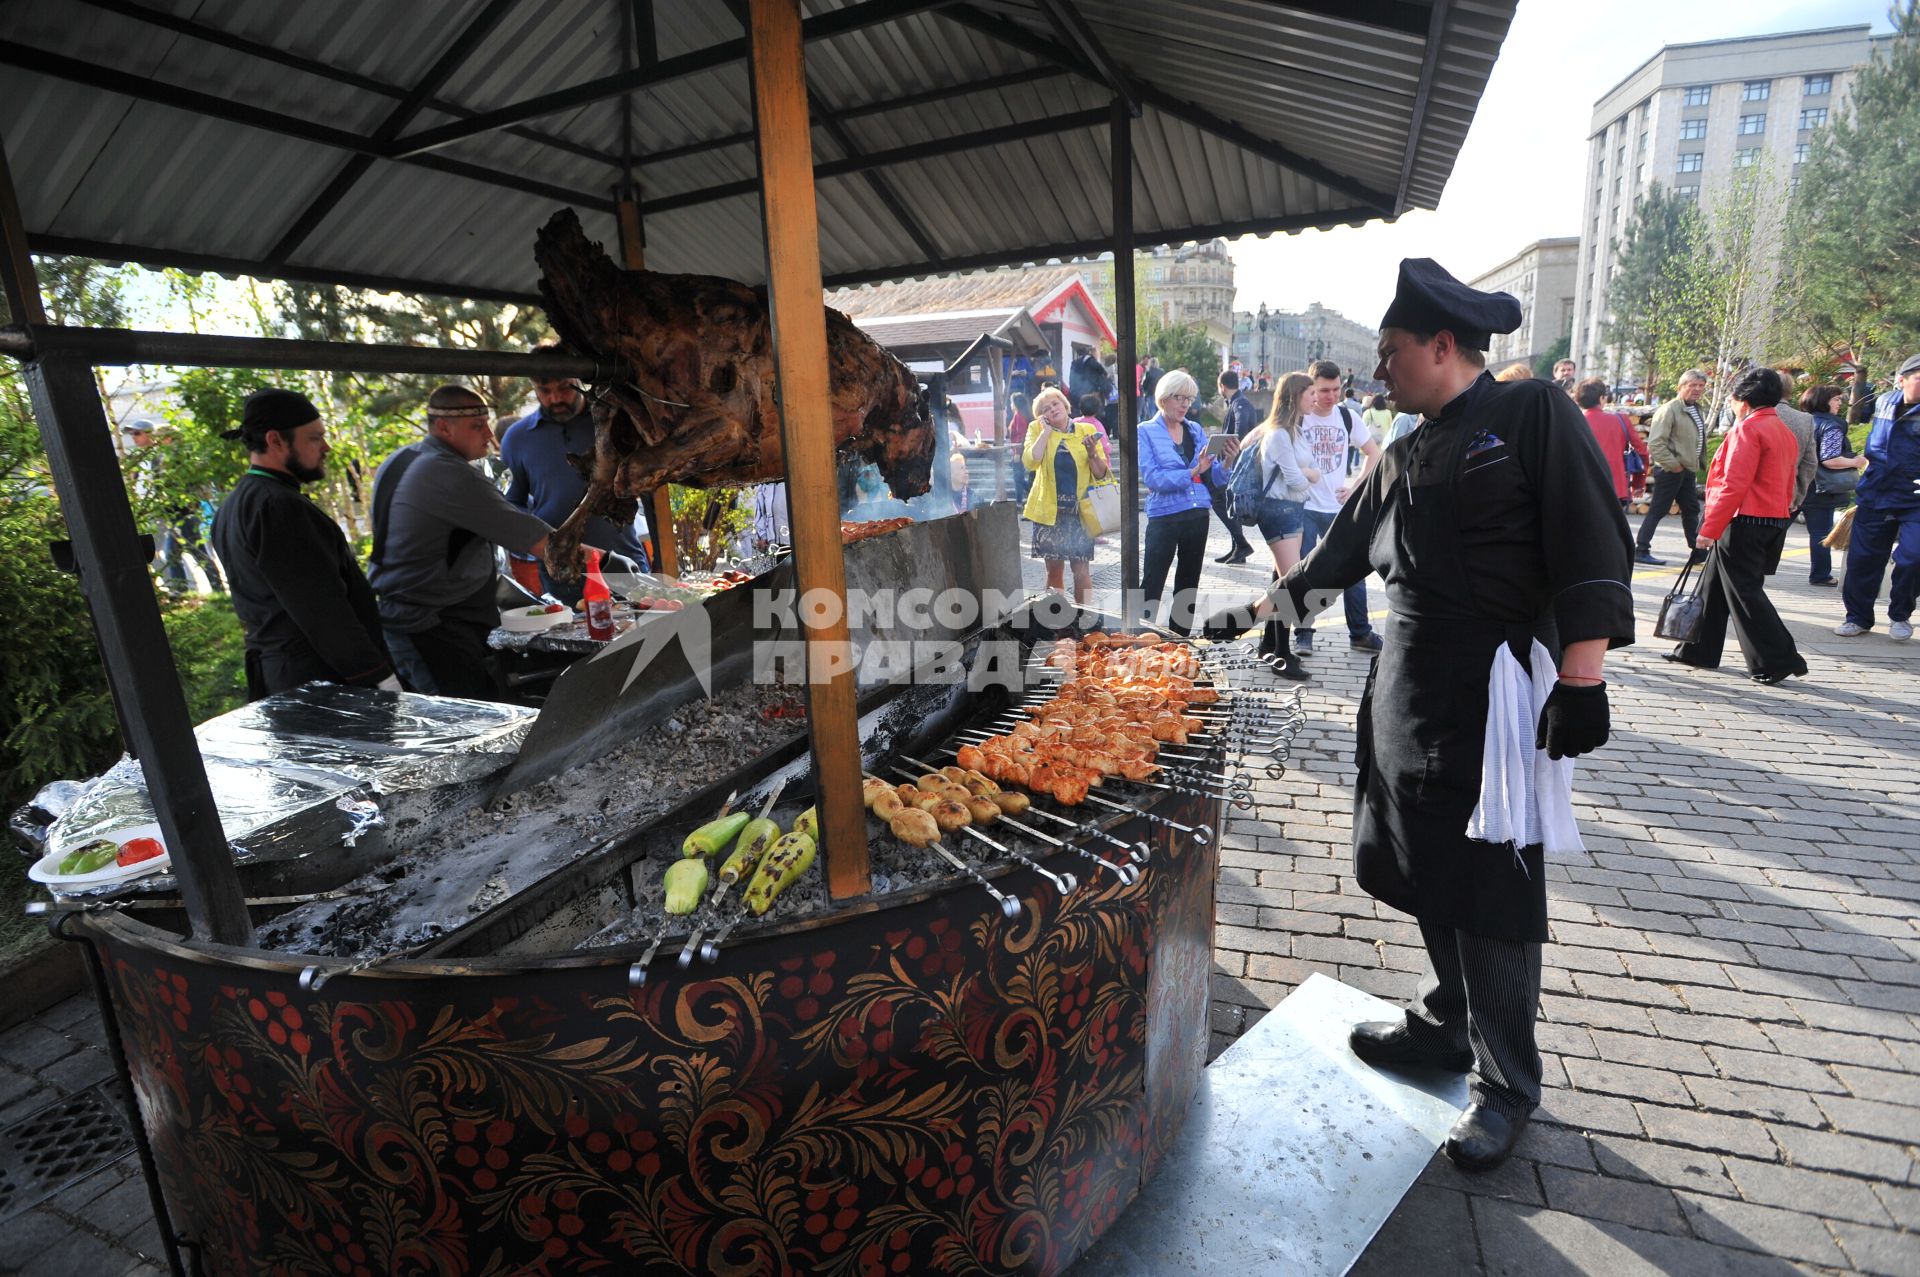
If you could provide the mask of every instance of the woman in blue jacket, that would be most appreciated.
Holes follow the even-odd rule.
[[[1149,491],[1143,555],[1143,592],[1147,620],[1154,621],[1170,565],[1174,574],[1174,599],[1168,623],[1177,633],[1189,634],[1194,626],[1195,592],[1203,566],[1212,506],[1211,485],[1226,486],[1227,474],[1219,459],[1210,454],[1204,430],[1186,415],[1198,396],[1198,385],[1185,369],[1167,372],[1154,388],[1159,411],[1138,428],[1139,469]],[[1230,461],[1238,440],[1228,440]]]

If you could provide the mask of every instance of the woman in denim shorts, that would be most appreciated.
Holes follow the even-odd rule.
[[[1299,561],[1305,520],[1304,499],[1308,485],[1322,476],[1313,465],[1313,455],[1299,437],[1304,395],[1313,382],[1303,371],[1284,375],[1275,390],[1272,408],[1266,420],[1244,439],[1242,449],[1259,451],[1263,483],[1262,496],[1257,508],[1257,526],[1271,553],[1277,577],[1282,576]],[[1258,652],[1272,658],[1272,669],[1284,679],[1303,680],[1309,675],[1292,651],[1286,627],[1269,618],[1263,631]]]

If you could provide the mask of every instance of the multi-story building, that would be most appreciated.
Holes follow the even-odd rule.
[[[1244,367],[1255,374],[1281,375],[1288,371],[1304,368],[1307,362],[1307,327],[1300,314],[1269,310],[1264,303],[1258,311],[1236,311],[1233,315],[1233,333],[1230,348],[1231,357],[1240,359]]]
[[[1520,302],[1523,312],[1522,325],[1511,334],[1494,334],[1488,356],[1489,364],[1496,367],[1520,360],[1534,363],[1561,339],[1569,336],[1573,327],[1575,283],[1580,247],[1579,237],[1539,239],[1490,270],[1468,281],[1472,288],[1493,292],[1507,292]]]
[[[1876,41],[1868,24],[1665,46],[1595,102],[1591,123],[1578,267],[1575,281],[1572,353],[1582,372],[1618,377],[1631,372],[1607,343],[1607,293],[1620,243],[1637,202],[1655,182],[1687,198],[1703,199],[1710,213],[1714,195],[1737,169],[1765,162],[1778,179],[1783,197],[1791,188],[1816,130],[1825,126],[1845,101],[1857,68],[1869,60]]]
[[[1200,327],[1224,354],[1231,342],[1235,288],[1233,264],[1224,240],[1217,240],[1136,251],[1134,265],[1139,312],[1135,320],[1142,330],[1154,321],[1164,326],[1187,325]],[[1085,276],[1094,298],[1105,313],[1114,314],[1114,290],[1111,254],[1076,264]]]
[[[1371,384],[1376,360],[1377,331],[1315,301],[1303,312],[1268,311],[1263,304],[1261,311],[1233,313],[1231,355],[1256,374],[1264,370],[1275,378],[1289,371],[1302,370],[1310,363],[1323,358],[1333,360],[1362,386]],[[1265,318],[1264,342],[1260,323]]]

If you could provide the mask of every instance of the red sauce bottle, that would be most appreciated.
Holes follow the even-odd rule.
[[[589,638],[598,641],[609,641],[614,635],[611,593],[600,571],[600,551],[589,547],[586,552],[588,561],[587,576],[583,590],[582,600],[586,610]]]

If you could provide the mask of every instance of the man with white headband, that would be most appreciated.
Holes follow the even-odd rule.
[[[511,503],[474,465],[492,448],[491,413],[479,394],[465,387],[444,384],[428,396],[427,437],[394,453],[380,467],[373,486],[373,544],[368,576],[377,596],[387,647],[403,682],[414,692],[479,699],[499,699],[503,685],[485,639],[499,623],[493,545],[521,555],[541,556],[551,529],[542,519]]]

